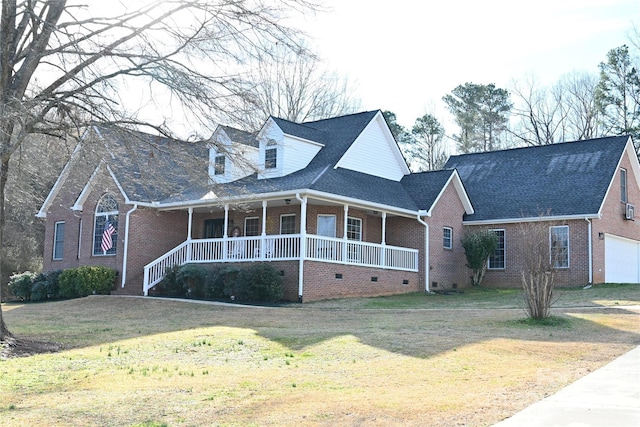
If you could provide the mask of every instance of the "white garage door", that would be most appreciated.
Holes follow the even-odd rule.
[[[606,235],[605,242],[605,281],[609,283],[640,283],[640,242],[611,235]]]

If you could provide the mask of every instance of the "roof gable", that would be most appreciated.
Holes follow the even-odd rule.
[[[414,200],[419,210],[426,211],[426,216],[431,216],[433,210],[444,193],[449,184],[453,185],[464,208],[466,214],[473,214],[474,210],[473,206],[460,177],[456,170],[441,170],[410,174],[404,177],[401,182],[404,187]]]
[[[396,141],[393,137],[381,112],[379,111],[357,137],[338,161],[334,167],[347,169],[396,181],[400,181],[404,175],[408,175],[410,171]]]
[[[551,216],[558,217],[597,216],[629,138],[621,136],[499,151],[452,156],[444,167],[457,169],[475,207],[475,214],[466,216],[467,221],[499,221],[520,220],[525,217]]]

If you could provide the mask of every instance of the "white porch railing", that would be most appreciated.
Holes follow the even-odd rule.
[[[144,268],[144,278],[143,289],[144,295],[164,277],[167,268],[188,263],[210,263],[300,260],[301,234],[284,235],[206,239],[198,239],[187,241],[148,264]],[[312,235],[307,235],[305,259],[324,262],[338,263],[398,270],[418,271],[418,250],[414,249],[355,241]]]

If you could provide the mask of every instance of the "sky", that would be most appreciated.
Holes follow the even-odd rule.
[[[599,63],[604,61],[609,50],[627,43],[634,25],[640,27],[640,0],[458,0],[421,1],[414,0],[321,0],[328,11],[301,19],[300,27],[312,38],[312,45],[328,68],[347,78],[355,88],[354,97],[361,99],[361,110],[388,110],[395,113],[400,124],[410,129],[416,118],[431,112],[444,123],[451,119],[441,98],[457,86],[469,82],[480,84],[495,83],[497,87],[508,89],[514,80],[523,81],[531,75],[541,84],[552,85],[562,76],[575,71],[597,73]]]

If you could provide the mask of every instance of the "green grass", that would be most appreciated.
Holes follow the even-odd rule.
[[[611,285],[561,291],[564,308],[557,307],[546,322],[529,322],[518,305],[520,297],[515,290],[474,289],[451,295],[414,295],[329,301],[273,308],[208,305],[146,298],[93,297],[42,304],[3,304],[5,320],[13,333],[24,338],[61,343],[62,352],[0,361],[0,418],[3,427],[30,425],[65,426],[155,426],[410,425],[490,425],[495,423],[640,344],[640,310],[624,308],[629,302],[640,304],[640,286]]]
[[[382,309],[449,309],[458,308],[462,309],[489,308],[524,308],[525,306],[521,289],[498,289],[479,287],[474,287],[447,294],[428,294],[424,292],[391,296],[345,300],[333,300],[316,302],[309,304],[318,307],[328,308],[347,305],[357,308]],[[587,307],[629,305],[640,304],[640,285],[634,284],[599,284],[587,289],[582,286],[556,288],[553,307]]]

